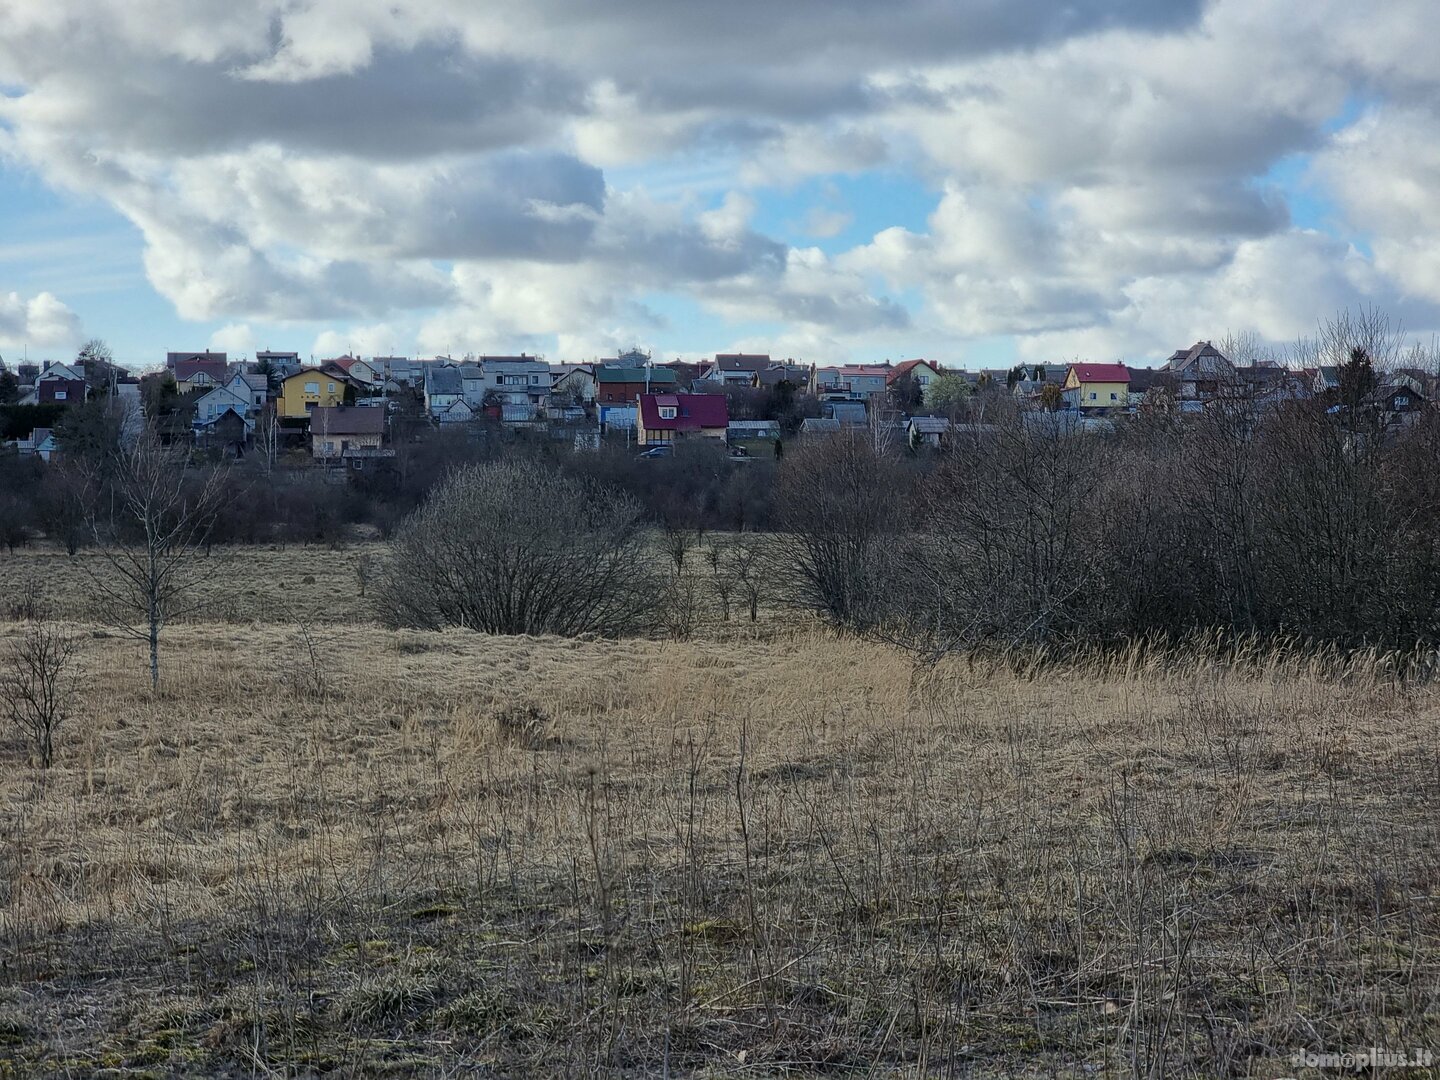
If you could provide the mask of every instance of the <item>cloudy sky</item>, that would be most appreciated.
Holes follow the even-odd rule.
[[[5,0],[0,5],[0,356],[63,357],[83,336],[104,336],[125,361],[152,364],[166,348],[289,349],[318,354],[540,351],[553,359],[590,359],[634,342],[670,357],[749,347],[821,362],[918,356],[985,367],[1021,359],[1158,361],[1176,347],[1233,330],[1287,342],[1339,308],[1376,304],[1421,334],[1440,327],[1440,73],[1420,43],[1434,0],[1068,0],[730,0],[726,4],[656,0],[147,0]]]

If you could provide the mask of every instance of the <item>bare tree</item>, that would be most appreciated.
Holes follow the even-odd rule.
[[[74,686],[72,661],[79,647],[77,641],[43,619],[29,627],[21,638],[10,646],[5,667],[0,670],[0,695],[9,722],[23,734],[43,768],[49,768],[53,759],[57,734],[68,717]]]
[[[758,607],[767,587],[767,567],[765,559],[765,550],[760,540],[753,536],[742,536],[730,547],[730,560],[741,595],[745,600],[750,622],[755,623],[758,618]]]
[[[650,626],[659,589],[642,512],[636,501],[532,460],[510,460],[469,467],[455,471],[399,529],[390,556],[370,591],[378,614],[388,625],[435,629],[454,625],[501,634],[620,635]]]
[[[730,618],[731,598],[739,581],[733,562],[729,545],[718,540],[710,545],[706,553],[706,558],[711,574],[711,586],[721,604],[722,619],[728,622]]]
[[[166,623],[198,607],[197,587],[219,569],[223,561],[215,557],[199,558],[228,494],[223,470],[209,470],[191,478],[184,448],[165,447],[152,437],[143,437],[115,454],[112,475],[114,506],[108,517],[92,509],[88,520],[105,568],[100,572],[83,563],[99,596],[106,602],[111,619],[119,629],[148,643],[152,690],[159,687],[159,636]]]
[[[280,443],[280,426],[276,406],[272,403],[265,406],[257,420],[254,435],[255,445],[260,455],[266,477],[272,476],[278,458]]]

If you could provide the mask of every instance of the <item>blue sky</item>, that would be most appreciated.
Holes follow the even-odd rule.
[[[560,361],[604,355],[630,344],[692,358],[741,346],[821,362],[922,356],[980,367],[1042,359],[1159,359],[1196,338],[1246,330],[1279,350],[1341,306],[1393,307],[1417,334],[1434,330],[1440,293],[1440,163],[1426,148],[1440,144],[1440,79],[1415,57],[1410,29],[1429,14],[1421,0],[1395,0],[1381,19],[1328,0],[1176,0],[1147,4],[1078,0],[1061,14],[1046,0],[1015,0],[999,18],[991,5],[908,0],[885,6],[743,0],[721,21],[699,8],[615,4],[599,15],[568,0],[376,10],[324,0],[236,0],[222,12],[199,6],[163,15],[117,0],[11,0],[0,60],[0,354],[61,358],[92,334],[139,367],[177,348],[493,352],[535,348]]]

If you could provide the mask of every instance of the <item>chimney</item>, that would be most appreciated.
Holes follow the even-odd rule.
[[[46,360],[42,362],[41,373],[43,373],[49,370],[51,366],[51,361]]]

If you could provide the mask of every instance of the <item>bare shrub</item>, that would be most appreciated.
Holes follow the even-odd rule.
[[[779,558],[786,564],[793,599],[836,625],[864,630],[880,621],[887,601],[885,583],[890,548],[903,529],[901,475],[890,457],[862,439],[837,436],[803,448],[786,459],[777,477],[778,522],[782,534],[777,544]]]
[[[500,709],[493,716],[493,728],[495,741],[502,745],[515,745],[531,750],[542,749],[549,745],[550,718],[545,711],[533,703],[525,703]]]
[[[675,640],[688,640],[694,633],[698,621],[699,607],[695,582],[691,576],[679,572],[672,574],[662,589],[657,610],[658,621],[664,628],[669,637]]]
[[[3,671],[0,675],[0,694],[9,721],[25,738],[42,768],[49,768],[54,756],[56,736],[68,717],[74,689],[72,661],[79,647],[77,640],[47,622],[41,621],[31,625],[21,638],[10,646]]]
[[[375,610],[386,625],[433,629],[457,626],[498,634],[624,635],[645,627],[657,592],[639,506],[632,500],[533,461],[503,461],[460,469],[439,486],[428,502],[399,528],[392,552],[372,588]]]

